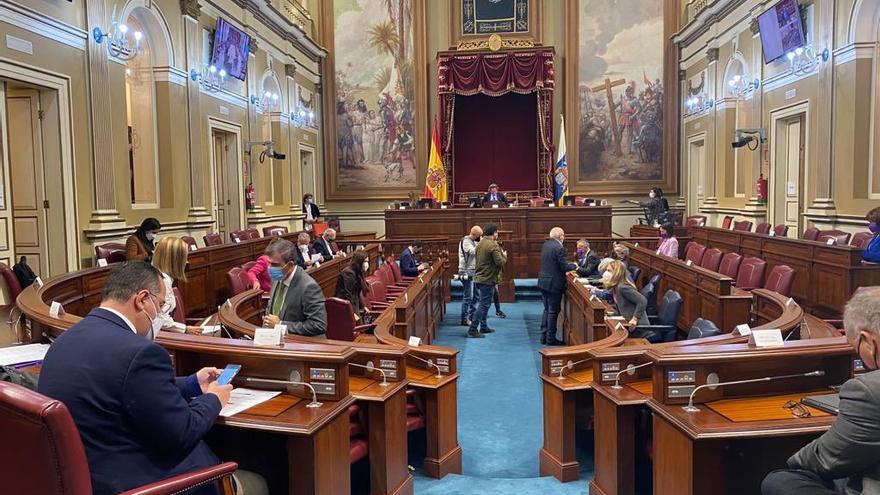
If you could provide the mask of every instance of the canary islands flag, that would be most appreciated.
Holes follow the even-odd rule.
[[[430,150],[429,161],[423,197],[428,198],[432,198],[437,201],[444,202],[448,201],[447,194],[447,183],[445,170],[440,153],[440,144],[437,126],[435,121],[432,134],[432,142]]]
[[[566,143],[564,123],[564,117],[561,117],[560,134],[556,161],[554,169],[554,200],[558,206],[562,206],[563,197],[569,194],[569,187],[566,148]]]

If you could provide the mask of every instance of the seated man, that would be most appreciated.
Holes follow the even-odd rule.
[[[289,333],[306,336],[326,338],[327,319],[324,296],[320,287],[308,273],[296,264],[296,249],[292,242],[283,239],[278,241],[275,252],[269,257],[273,264],[282,266],[283,278],[273,282],[265,317],[263,323],[264,327],[271,328],[280,323],[285,325]]]
[[[416,256],[421,253],[422,243],[420,240],[415,240],[409,247],[405,248],[401,254],[399,261],[400,269],[402,276],[411,277],[418,276],[421,271],[428,267],[425,263],[420,264],[416,259]]]
[[[313,243],[313,253],[321,255],[323,259],[320,261],[329,261],[337,256],[345,256],[344,252],[339,249],[335,242],[337,233],[334,229],[328,228],[321,237],[317,238]]]
[[[590,249],[589,241],[582,239],[577,242],[577,249],[576,253],[577,257],[577,273],[579,277],[588,278],[592,278],[598,276],[598,267],[602,259],[597,252]]]
[[[311,259],[311,255],[314,254],[310,246],[310,242],[311,240],[309,234],[305,232],[301,232],[297,237],[296,252],[296,265],[304,269],[310,267],[314,264]]]
[[[220,372],[214,368],[204,368],[189,377],[175,378],[169,353],[145,337],[157,328],[166,290],[160,272],[148,263],[133,261],[114,265],[104,284],[101,304],[78,323],[62,334],[51,346],[42,365],[38,391],[65,404],[76,424],[86,452],[94,495],[109,495],[217,464],[219,460],[202,440],[229,399],[232,385],[219,386],[215,381]],[[212,483],[192,492],[201,495],[218,493]]]
[[[766,495],[787,494],[869,494],[880,493],[880,371],[880,364],[880,286],[859,289],[846,305],[843,322],[847,338],[867,370],[872,370],[845,382],[839,392],[839,415],[828,431],[802,448],[787,460],[788,469],[771,472],[762,482],[762,493]]]
[[[484,206],[489,205],[493,203],[497,203],[504,206],[508,205],[508,200],[504,194],[499,192],[497,184],[493,183],[489,187],[489,191],[485,194],[483,198],[483,202]]]

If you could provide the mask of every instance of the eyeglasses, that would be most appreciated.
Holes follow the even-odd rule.
[[[158,306],[158,309],[159,313],[166,313],[169,308],[168,307],[168,303],[164,302]],[[148,295],[158,301],[159,299],[158,295],[154,294],[150,292],[147,292]]]
[[[799,418],[804,418],[811,417],[810,411],[806,409],[803,405],[798,402],[790,400],[783,405],[783,409],[790,410],[794,417]]]

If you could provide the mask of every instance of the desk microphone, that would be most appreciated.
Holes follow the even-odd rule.
[[[290,385],[296,386],[303,385],[309,388],[312,394],[312,401],[305,407],[312,408],[318,408],[323,405],[320,401],[318,403],[315,389],[311,384],[306,382],[258,378],[242,377],[245,382],[252,383],[256,383]]]
[[[629,364],[625,369],[617,373],[615,377],[615,383],[610,388],[617,390],[622,389],[622,387],[619,383],[619,378],[623,373],[627,373],[631,374],[637,369],[653,364],[651,361],[637,365]]]
[[[222,307],[222,305],[217,307],[217,320],[219,324],[221,331],[221,335],[224,331],[225,332],[227,337],[231,339],[233,338],[228,330],[223,323],[221,318],[220,317],[220,311]],[[227,298],[227,302],[223,304],[229,304],[229,300]]]
[[[438,379],[443,377],[441,370],[441,368],[430,360],[426,360],[417,356],[413,354],[408,354],[408,357],[412,357],[429,365],[437,369],[438,372],[436,376]]]
[[[782,379],[805,377],[817,377],[825,375],[825,371],[819,370],[809,372],[794,374],[771,376],[760,378],[727,382],[711,383],[707,383],[696,387],[690,395],[688,405],[681,407],[684,411],[693,413],[701,410],[693,405],[693,400],[697,391],[707,387],[721,387],[729,385],[744,384],[760,382],[767,382]]]
[[[569,361],[559,369],[559,374],[558,379],[562,380],[566,378],[563,374],[565,369],[572,369],[575,365],[583,363],[592,359],[593,358],[586,358],[575,362]]]
[[[348,363],[348,365],[365,369],[369,371],[377,371],[381,373],[382,377],[382,382],[378,385],[382,387],[386,387],[390,384],[387,382],[387,378],[385,370],[377,368],[373,365],[372,361],[368,361],[368,365],[362,365],[354,363]]]

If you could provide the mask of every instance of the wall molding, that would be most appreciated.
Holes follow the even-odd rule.
[[[770,77],[769,77],[762,81],[761,90],[765,93],[771,92],[784,87],[791,89],[791,85],[799,81],[815,77],[817,77],[819,70],[805,74],[794,74],[790,69]]]
[[[878,43],[871,41],[866,42],[858,42],[850,43],[834,50],[832,53],[833,60],[835,65],[841,65],[857,59],[872,59]]]
[[[153,67],[154,80],[157,82],[168,82],[180,86],[186,86],[189,78],[189,74],[183,70],[170,66],[165,66]]]
[[[13,25],[31,33],[85,51],[89,37],[87,32],[77,27],[52,18],[23,5],[5,0],[0,0],[0,21]]]

